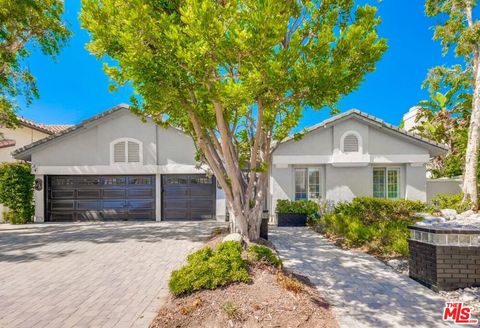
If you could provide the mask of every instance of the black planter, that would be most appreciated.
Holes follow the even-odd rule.
[[[268,217],[266,218],[262,218],[262,220],[260,230],[260,238],[262,238],[266,240],[268,240],[268,227],[269,219]]]
[[[279,227],[292,226],[306,226],[307,219],[307,215],[306,214],[298,213],[278,213],[277,211],[277,219],[278,225]]]

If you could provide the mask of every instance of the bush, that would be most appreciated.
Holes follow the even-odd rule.
[[[269,248],[262,245],[252,244],[247,247],[247,256],[255,261],[267,263],[275,267],[280,268],[282,267],[282,262],[278,256]]]
[[[397,255],[408,256],[408,225],[415,223],[419,219],[415,217],[415,213],[429,210],[426,204],[418,201],[404,200],[396,200],[380,199],[368,197],[356,198],[350,203],[341,203],[336,206],[334,213],[325,215],[312,223],[317,229],[325,233],[329,236],[343,238],[343,244],[348,247],[366,247],[367,251],[381,255]]]
[[[308,219],[311,220],[317,218],[319,209],[317,203],[313,201],[309,200],[300,200],[296,201],[288,200],[277,200],[276,213],[293,213],[306,214]]]
[[[203,289],[212,289],[235,282],[250,282],[250,277],[247,268],[247,263],[241,258],[242,251],[242,247],[240,243],[233,241],[228,241],[221,243],[215,251],[208,247],[204,248],[191,254],[187,258],[187,264],[180,269],[172,272],[169,284],[170,291],[176,296]]]
[[[462,202],[463,198],[463,193],[459,193],[457,194],[438,194],[432,198],[432,203],[436,210],[447,209],[453,209],[460,213],[469,210],[472,206],[470,200],[464,203]]]
[[[15,224],[22,224],[32,222],[34,211],[33,201],[34,177],[31,173],[31,168],[29,164],[21,163],[4,163],[0,165],[0,203],[8,207],[9,211],[5,217],[5,220]]]

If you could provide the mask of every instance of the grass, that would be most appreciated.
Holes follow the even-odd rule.
[[[240,319],[240,315],[238,306],[232,301],[228,300],[222,305],[222,309],[226,316],[229,320],[238,320]]]

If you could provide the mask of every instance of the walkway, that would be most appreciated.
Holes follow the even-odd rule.
[[[350,328],[371,327],[450,327],[442,321],[444,301],[440,296],[407,277],[396,273],[384,264],[368,254],[340,249],[319,234],[307,228],[284,228],[272,227],[269,236],[277,248],[286,267],[298,273],[308,276],[321,292],[331,305],[340,327]]]

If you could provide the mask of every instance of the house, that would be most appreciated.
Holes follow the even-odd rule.
[[[23,147],[36,141],[63,130],[69,127],[68,125],[49,125],[36,123],[22,117],[18,117],[19,125],[17,128],[10,128],[0,127],[0,163],[12,162],[17,160],[10,154],[16,149]],[[3,212],[5,211],[4,207],[0,203],[0,222],[3,222]]]
[[[149,118],[144,122],[130,112],[127,105],[119,105],[86,121],[15,151],[14,158],[31,162],[37,188],[34,193],[35,205],[35,222],[53,221],[112,220],[137,220],[214,219],[225,222],[225,199],[223,191],[218,188],[214,177],[205,174],[206,169],[198,167],[195,159],[196,149],[192,139],[177,128],[164,128],[157,125]]]
[[[226,221],[225,197],[212,176],[205,174],[206,168],[200,168],[195,160],[196,148],[191,138],[178,129],[160,127],[148,118],[145,123],[129,111],[128,106],[119,105],[80,124],[19,149],[14,154],[15,158],[31,162],[36,181],[35,202],[35,221],[110,220],[139,219],[143,220],[210,219]],[[269,195],[267,201],[272,214],[278,199],[329,199],[335,201],[349,200],[357,196],[369,196],[426,200],[425,165],[430,157],[446,152],[445,147],[402,130],[357,110],[351,110],[311,127],[301,141],[283,140],[275,150],[270,171]]]
[[[282,141],[274,152],[270,174],[269,195],[270,210],[274,212],[276,201],[280,199],[309,199],[313,200],[322,199],[331,200],[335,202],[351,200],[355,197],[368,196],[396,199],[402,198],[427,201],[426,172],[426,165],[430,158],[447,153],[448,147],[408,132],[358,110],[354,109],[331,118],[308,129],[301,141],[295,141],[291,138]]]

